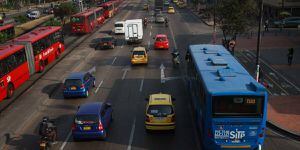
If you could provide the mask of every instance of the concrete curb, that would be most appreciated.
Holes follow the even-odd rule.
[[[300,133],[295,133],[286,129],[285,129],[281,127],[277,124],[269,120],[267,122],[267,126],[272,129],[280,133],[281,134],[282,134],[288,137],[297,141],[300,141]]]

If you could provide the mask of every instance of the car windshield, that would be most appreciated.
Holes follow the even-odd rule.
[[[173,107],[170,105],[151,105],[148,107],[147,114],[152,115],[155,117],[163,117],[168,115],[173,114]]]
[[[159,14],[157,14],[156,17],[159,18],[163,18],[163,15]]]
[[[143,51],[133,51],[133,55],[145,55],[145,52]]]
[[[82,17],[72,17],[71,19],[72,23],[83,23],[84,18]]]
[[[75,118],[75,123],[78,124],[93,124],[98,123],[99,119],[97,115],[77,115]]]
[[[213,114],[215,117],[219,117],[238,116],[246,116],[261,117],[263,112],[263,107],[264,103],[263,102],[264,98],[263,97],[247,96],[214,96],[213,99]]]
[[[157,37],[156,40],[157,41],[159,42],[166,41],[166,37]]]
[[[64,83],[66,87],[75,86],[81,86],[82,82],[80,79],[69,79],[65,80],[65,83]]]
[[[102,38],[101,41],[104,42],[108,42],[112,41],[112,37],[104,37],[106,38]]]
[[[115,24],[115,27],[123,27],[123,24],[122,23],[119,23]]]

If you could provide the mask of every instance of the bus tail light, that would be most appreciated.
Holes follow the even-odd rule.
[[[103,130],[103,126],[101,122],[102,121],[99,121],[98,130],[101,131]]]
[[[213,136],[211,130],[212,129],[208,129],[207,133],[208,135],[208,137],[212,138]]]

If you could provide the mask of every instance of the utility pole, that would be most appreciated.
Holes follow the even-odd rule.
[[[257,65],[256,72],[256,81],[258,81],[259,77],[259,73],[260,67],[259,63],[260,53],[261,35],[261,30],[263,15],[263,0],[260,0],[260,4],[259,17],[258,35],[257,40],[257,46],[256,61],[256,67]]]

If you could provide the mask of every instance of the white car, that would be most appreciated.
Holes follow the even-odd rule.
[[[38,19],[39,18],[41,14],[40,11],[36,10],[32,11],[28,14],[27,15],[29,19]]]
[[[114,33],[117,34],[124,34],[125,32],[125,21],[117,21],[119,22],[115,22],[115,28]]]

